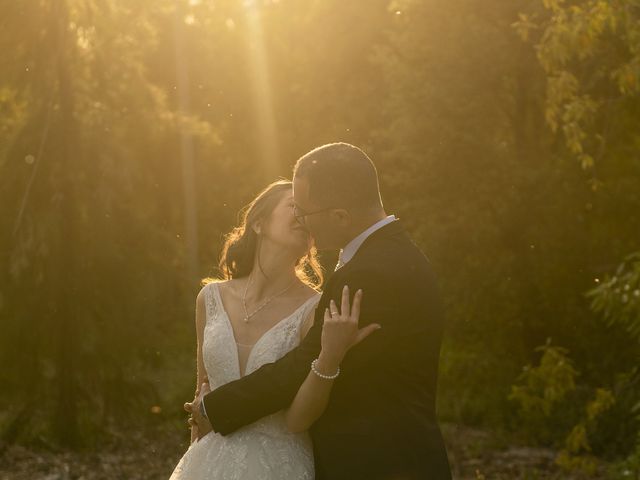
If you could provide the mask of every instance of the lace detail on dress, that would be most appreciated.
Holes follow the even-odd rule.
[[[208,299],[207,316],[205,324],[203,343],[203,360],[212,391],[213,390],[229,382],[240,378],[240,374],[237,359],[237,351],[231,326],[227,320],[219,292],[217,283],[211,283],[206,286],[205,299]]]
[[[245,374],[250,374],[264,364],[274,362],[283,356],[299,344],[300,336],[300,326],[304,322],[308,308],[310,303],[318,301],[313,297],[300,307],[289,317],[277,324],[268,331],[257,341],[252,350],[248,360]]]
[[[284,413],[281,411],[263,418],[224,437],[212,432],[190,446],[174,471],[170,480],[247,480],[314,479],[312,446],[308,433],[296,434],[289,433],[284,422]],[[240,378],[239,364],[235,339],[230,321],[224,309],[217,284],[212,282],[205,287],[206,318],[203,342],[203,360],[212,390]],[[266,364],[276,361],[298,345],[300,340],[300,328],[310,311],[317,306],[320,296],[316,294],[289,316],[282,320],[263,335],[254,346],[247,360],[246,375]]]
[[[206,312],[205,325],[208,323],[209,319],[215,318],[217,314],[216,307],[217,309],[217,302],[214,296],[214,291],[213,293],[214,288],[211,287],[212,283],[205,285],[204,289],[205,307]]]

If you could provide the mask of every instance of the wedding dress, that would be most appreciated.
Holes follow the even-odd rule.
[[[226,436],[211,432],[192,444],[181,459],[169,480],[257,480],[314,479],[314,470],[312,446],[308,433],[291,434],[285,427],[284,412],[280,411],[261,419]],[[208,379],[212,390],[242,377],[237,345],[230,320],[224,308],[217,283],[210,283],[205,287],[206,320],[203,341],[203,359]],[[264,364],[274,362],[298,345],[300,340],[300,329],[305,318],[317,305],[320,295],[315,295],[266,332],[251,349],[246,361],[245,375],[251,373]]]

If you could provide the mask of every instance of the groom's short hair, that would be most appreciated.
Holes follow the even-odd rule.
[[[301,157],[297,162],[294,169],[294,178],[303,178],[308,181],[310,199],[316,204],[327,207],[331,206],[362,211],[380,209],[382,205],[376,168],[370,158],[359,148],[348,143],[338,142],[324,145],[316,148]]]

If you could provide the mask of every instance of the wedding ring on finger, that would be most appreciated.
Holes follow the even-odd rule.
[[[339,313],[337,309],[337,307],[333,301],[333,299],[330,304],[330,312],[331,316],[338,315],[339,315]]]

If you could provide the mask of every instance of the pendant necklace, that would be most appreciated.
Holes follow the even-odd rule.
[[[247,308],[246,299],[247,294],[252,278],[250,274],[242,298],[242,303],[245,315],[244,320],[245,323],[248,323],[250,319],[271,302],[271,301],[287,292],[288,290],[292,288],[295,283],[295,279],[283,290],[269,298],[257,307],[253,312],[249,313]]]

